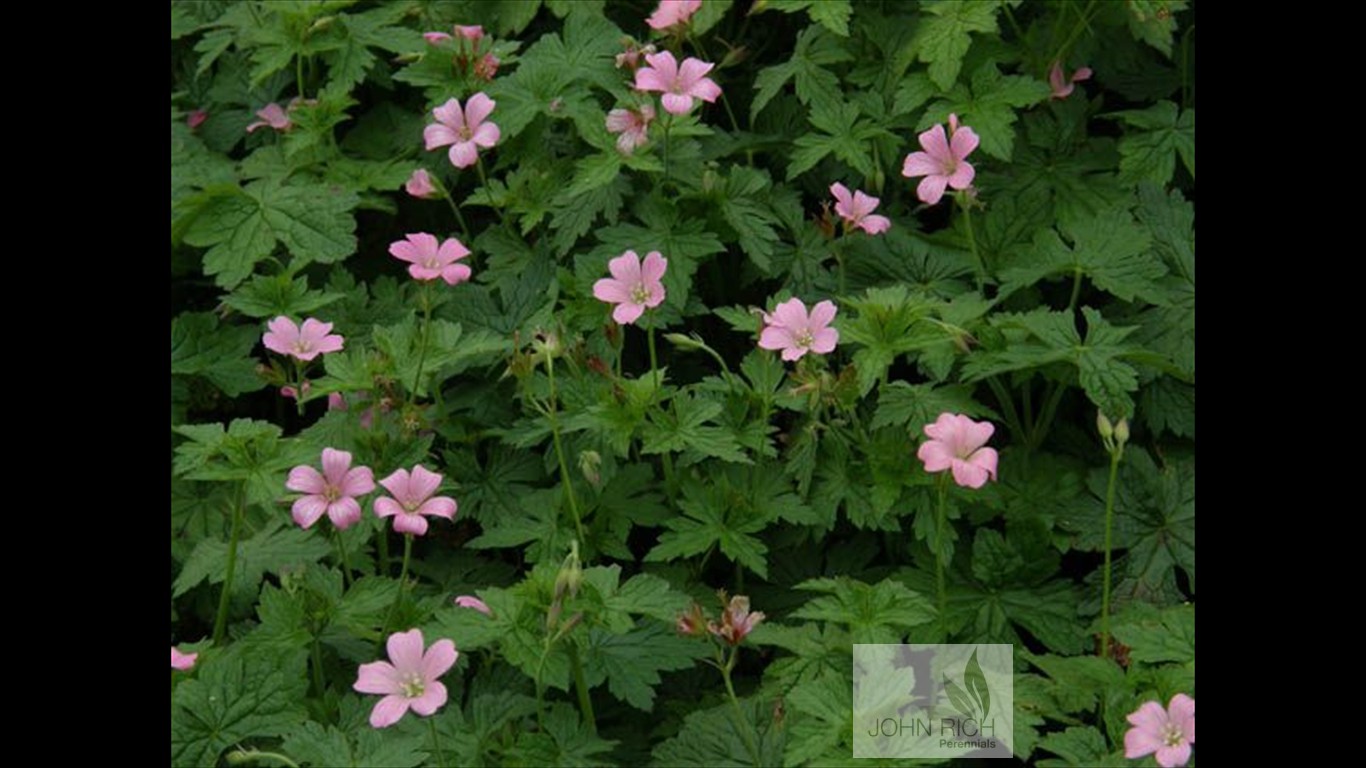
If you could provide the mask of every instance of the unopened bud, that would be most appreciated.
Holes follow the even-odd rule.
[[[601,455],[595,451],[587,450],[589,451],[582,451],[579,455],[579,463],[580,471],[588,482],[595,487],[600,487],[601,483],[601,476],[600,469],[602,461]]]
[[[563,598],[566,594],[571,597],[575,597],[582,582],[582,570],[578,552],[578,543],[575,539],[571,544],[571,551],[565,559],[557,576],[554,588],[554,595],[557,602]]]
[[[1102,411],[1097,411],[1097,428],[1099,433],[1103,440],[1108,440],[1114,435],[1114,428],[1111,422]]]
[[[705,344],[698,338],[688,335],[677,333],[664,334],[664,338],[677,347],[685,351],[697,351],[705,348]]]
[[[1130,431],[1127,419],[1122,418],[1115,424],[1114,431],[1114,435],[1116,442],[1120,445],[1127,443],[1130,437]]]

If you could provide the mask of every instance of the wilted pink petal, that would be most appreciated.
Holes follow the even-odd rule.
[[[454,25],[454,32],[459,36],[467,40],[474,41],[480,40],[485,34],[481,25]]]
[[[486,81],[491,81],[495,76],[501,63],[499,58],[492,53],[486,53],[475,61],[473,72],[475,76]]]
[[[623,154],[631,155],[636,147],[644,145],[647,141],[649,124],[655,119],[656,113],[652,105],[646,103],[638,109],[614,109],[609,112],[606,119],[606,126],[610,133],[618,133],[617,147]]]
[[[658,7],[646,22],[651,28],[658,30],[667,29],[677,24],[687,23],[691,16],[699,10],[702,4],[702,0],[661,0]]]
[[[1090,79],[1093,73],[1089,67],[1083,67],[1076,70],[1070,78],[1066,77],[1060,61],[1054,61],[1049,74],[1049,81],[1052,92],[1051,99],[1064,99],[1072,93],[1075,87],[1075,83]]]
[[[186,671],[194,667],[199,653],[181,653],[175,646],[171,646],[171,667],[178,670]]]
[[[347,410],[347,403],[343,394],[339,392],[333,392],[328,395],[328,411],[343,411]]]
[[[722,622],[718,625],[715,621],[708,622],[708,631],[720,638],[732,646],[739,645],[752,630],[766,617],[762,612],[750,612],[749,597],[738,595],[732,598],[722,613]]]
[[[444,41],[453,39],[451,34],[443,32],[426,32],[422,35],[428,42],[434,45]]]
[[[249,134],[262,127],[270,127],[277,131],[284,131],[292,128],[292,122],[285,110],[279,104],[272,102],[256,113],[260,120],[247,126],[246,130]]]
[[[970,186],[975,176],[975,170],[972,165],[966,162],[966,157],[979,145],[979,138],[971,128],[959,125],[957,117],[955,113],[950,116],[951,137],[947,135],[942,125],[936,125],[918,136],[923,151],[912,153],[905,158],[902,172],[905,177],[925,176],[917,190],[918,197],[927,204],[934,205],[941,199],[946,187],[965,189]]]
[[[468,595],[456,596],[454,600],[455,605],[460,607],[473,609],[491,617],[491,611],[487,604],[477,597]]]
[[[642,263],[636,252],[627,251],[620,256],[611,260],[608,266],[612,277],[598,280],[594,285],[594,296],[604,302],[616,304],[613,313],[614,320],[621,325],[634,323],[647,310],[658,306],[666,299],[662,278],[667,268],[667,260],[657,251],[650,252]]]
[[[983,447],[994,432],[994,425],[989,422],[976,422],[965,415],[942,413],[935,422],[924,427],[924,433],[931,439],[921,445],[916,456],[923,462],[925,470],[932,473],[951,470],[956,483],[962,487],[981,488],[989,479],[996,479],[998,455],[994,448]]]
[[[419,198],[433,198],[439,195],[426,169],[418,168],[412,174],[405,184],[405,189],[411,196]]]
[[[206,121],[209,115],[207,111],[202,109],[197,109],[192,111],[187,115],[186,122],[187,126],[192,130],[196,129]]]
[[[386,645],[391,662],[379,661],[360,665],[353,689],[359,692],[385,695],[372,710],[370,722],[373,727],[382,728],[395,724],[410,708],[419,715],[426,716],[433,714],[447,702],[448,692],[439,679],[455,665],[459,655],[450,639],[439,640],[424,652],[424,640],[420,630],[414,629],[407,632],[392,634]]]
[[[780,351],[782,359],[788,361],[798,360],[808,352],[827,354],[835,349],[839,336],[838,331],[830,326],[836,313],[836,307],[832,301],[823,301],[815,305],[809,315],[805,304],[799,299],[793,298],[776,306],[772,315],[764,314],[765,325],[760,334],[759,346],[764,349]]]

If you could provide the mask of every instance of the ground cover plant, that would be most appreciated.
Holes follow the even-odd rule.
[[[1014,644],[1014,756],[1035,765],[1194,765],[1194,14],[1187,1],[574,0],[204,2],[171,2],[171,481],[172,765],[821,765],[854,763],[850,652],[855,643],[990,642]]]

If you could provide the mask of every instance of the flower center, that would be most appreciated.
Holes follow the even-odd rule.
[[[402,695],[408,698],[417,698],[423,695],[425,688],[425,684],[422,678],[418,675],[414,673],[405,678],[400,684]]]
[[[1171,723],[1164,726],[1162,738],[1166,746],[1173,747],[1181,745],[1185,742],[1184,732],[1178,725]]]
[[[458,131],[458,135],[462,140],[467,141],[471,140],[472,136],[472,132],[467,125],[461,127]]]
[[[332,485],[327,485],[322,494],[329,504],[338,501],[342,496],[341,490],[337,487]]]
[[[405,501],[402,505],[405,511],[409,513],[416,513],[421,504],[420,502],[414,501]]]
[[[814,335],[810,329],[803,329],[795,335],[795,340],[798,346],[806,348],[810,348],[814,342]]]
[[[312,349],[313,345],[311,341],[305,339],[301,339],[296,341],[293,348],[298,355],[308,354]]]
[[[439,270],[441,266],[439,261],[437,255],[433,254],[424,260],[423,265],[425,268],[433,270]]]
[[[639,305],[644,305],[650,298],[650,292],[643,283],[636,285],[631,291],[631,303]]]

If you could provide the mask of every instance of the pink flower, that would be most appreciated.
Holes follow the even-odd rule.
[[[782,360],[795,361],[808,352],[826,354],[834,350],[840,336],[836,329],[829,327],[837,311],[834,303],[827,300],[816,304],[808,314],[805,304],[799,299],[793,298],[778,305],[772,315],[764,314],[765,326],[760,334],[759,347],[770,350],[782,350]]]
[[[889,229],[891,222],[887,217],[879,215],[871,215],[878,205],[881,199],[867,195],[861,191],[855,191],[851,197],[849,190],[838,182],[831,185],[830,190],[836,199],[835,212],[844,219],[848,228],[858,227],[871,235],[879,234]]]
[[[439,640],[427,650],[421,630],[413,629],[407,632],[395,633],[388,638],[387,649],[391,662],[379,661],[361,665],[353,687],[358,693],[385,694],[372,710],[369,723],[376,728],[387,728],[399,721],[410,708],[419,716],[430,716],[446,703],[448,697],[447,688],[438,680],[453,667],[459,655],[452,640],[446,639]]]
[[[473,72],[475,76],[486,81],[491,81],[496,74],[500,64],[500,59],[491,53],[488,53],[478,59],[474,64]]]
[[[367,467],[351,468],[352,456],[349,452],[325,448],[322,452],[322,473],[309,465],[301,465],[291,469],[285,486],[290,490],[308,494],[294,501],[292,512],[293,520],[306,530],[317,522],[325,512],[338,530],[343,530],[360,521],[362,510],[355,498],[375,491],[372,469]]]
[[[501,137],[499,126],[485,120],[497,104],[481,91],[471,96],[463,110],[458,100],[453,98],[432,111],[438,123],[426,126],[424,136],[426,149],[430,150],[450,144],[449,161],[457,168],[469,167],[477,163],[479,147],[488,148],[493,147]]]
[[[288,318],[281,315],[268,323],[269,331],[263,335],[263,342],[267,349],[282,354],[291,355],[305,362],[313,360],[320,354],[335,352],[343,349],[344,337],[331,333],[333,323],[325,323],[313,318],[306,319],[301,328]]]
[[[460,607],[474,609],[488,616],[492,616],[490,608],[478,597],[467,595],[456,596],[454,601],[455,605]]]
[[[467,40],[476,41],[480,40],[484,35],[483,27],[478,25],[470,26],[455,25],[453,30],[457,36]],[[433,44],[437,44],[443,41],[453,39],[452,35],[444,32],[427,32],[422,35],[427,41]]]
[[[630,155],[636,147],[644,145],[648,138],[648,126],[657,116],[652,104],[644,104],[638,109],[613,109],[606,116],[606,126],[610,133],[621,133],[617,140],[617,147],[622,154]]]
[[[261,119],[247,126],[246,130],[249,134],[262,127],[270,127],[277,131],[287,131],[294,125],[285,110],[277,103],[272,102],[255,113]]]
[[[207,111],[202,109],[197,109],[188,114],[186,120],[186,124],[192,131],[196,129],[206,121],[209,115]]]
[[[412,277],[421,281],[433,280],[439,277],[452,286],[469,280],[472,272],[468,265],[454,263],[469,255],[470,251],[458,239],[450,238],[439,244],[436,237],[427,233],[408,234],[405,240],[393,242],[388,249],[391,255],[410,263],[408,270]]]
[[[722,622],[719,626],[713,621],[709,621],[707,627],[710,632],[733,646],[739,645],[750,632],[766,617],[762,612],[750,612],[750,603],[748,597],[738,595],[731,598],[729,605],[722,612]]]
[[[658,306],[665,300],[665,290],[661,280],[667,268],[667,260],[657,251],[649,252],[642,263],[636,252],[627,250],[623,255],[609,261],[609,270],[613,278],[598,279],[593,288],[594,296],[600,300],[617,305],[613,312],[613,319],[620,324],[632,324],[647,310]]]
[[[1191,755],[1191,746],[1195,740],[1195,701],[1184,693],[1174,695],[1165,711],[1158,701],[1147,701],[1137,710],[1127,716],[1127,721],[1134,726],[1125,733],[1125,757],[1129,759],[1138,758],[1155,752],[1157,764],[1163,768],[1175,768],[1186,765]]]
[[[1055,61],[1049,73],[1049,80],[1052,91],[1052,99],[1065,99],[1072,93],[1075,87],[1075,83],[1090,79],[1093,73],[1089,67],[1083,67],[1075,71],[1069,81],[1066,77],[1060,61]]]
[[[687,23],[690,17],[699,10],[702,4],[701,0],[661,0],[660,4],[654,13],[648,18],[646,23],[652,28],[658,30],[666,29],[675,25]]]
[[[435,516],[449,520],[453,518],[459,507],[454,499],[443,496],[431,498],[443,480],[442,476],[418,465],[410,472],[401,468],[379,482],[395,497],[379,497],[374,504],[375,513],[381,518],[394,517],[394,531],[422,536],[427,532],[428,524],[423,516]]]
[[[426,32],[422,35],[428,42],[434,45],[444,41],[453,39],[451,34],[443,32]]]
[[[680,67],[672,53],[665,51],[645,56],[650,66],[635,71],[635,89],[643,91],[658,91],[663,93],[662,102],[665,110],[676,115],[686,115],[692,110],[694,97],[711,103],[721,95],[721,89],[711,79],[704,77],[715,65],[693,58],[686,59]]]
[[[406,192],[415,198],[434,198],[439,194],[428,173],[425,169],[417,168],[404,185]]]
[[[947,137],[943,126],[938,124],[919,135],[919,143],[924,150],[909,154],[904,161],[902,174],[906,177],[926,176],[918,186],[917,193],[920,200],[931,205],[936,204],[941,198],[947,185],[959,190],[969,188],[975,176],[975,168],[964,160],[979,145],[979,137],[971,128],[959,126],[956,114],[951,114],[949,120],[951,136]]]
[[[348,408],[347,403],[343,394],[339,392],[333,392],[328,395],[328,406],[327,410],[332,411],[344,411]]]
[[[192,669],[197,660],[198,653],[190,653],[186,654],[181,652],[173,645],[171,648],[171,667],[178,670],[185,671]]]
[[[924,464],[925,471],[933,473],[951,469],[956,483],[963,487],[981,488],[989,477],[995,480],[999,455],[994,448],[983,447],[994,432],[994,425],[989,422],[976,422],[964,415],[942,413],[934,423],[924,426],[924,433],[931,439],[920,446],[916,455]]]

